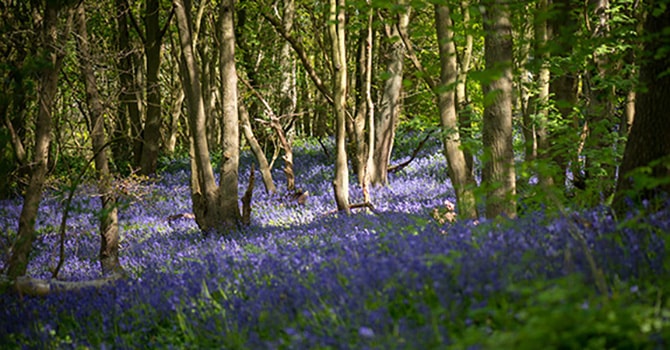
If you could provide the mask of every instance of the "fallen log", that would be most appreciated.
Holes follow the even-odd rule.
[[[3,290],[12,289],[21,296],[36,296],[43,297],[52,293],[69,292],[75,292],[87,288],[94,288],[98,289],[112,285],[119,280],[123,278],[123,274],[117,274],[107,277],[93,280],[83,281],[72,281],[50,280],[38,279],[26,276],[20,276],[14,281],[2,280]]]

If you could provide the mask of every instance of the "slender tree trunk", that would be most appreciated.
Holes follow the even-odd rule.
[[[79,58],[81,71],[86,93],[86,98],[90,116],[90,131],[99,193],[101,201],[100,232],[101,238],[100,259],[102,274],[107,275],[117,273],[123,274],[123,270],[119,260],[119,243],[118,210],[111,182],[112,178],[109,168],[106,146],[104,108],[98,90],[91,59],[86,23],[85,7],[82,2],[77,9],[76,22],[76,28],[79,50]]]
[[[473,31],[470,10],[470,0],[464,0],[460,2],[465,40],[465,44],[459,56],[458,77],[456,88],[457,109],[458,115],[458,121],[460,128],[459,132],[462,138],[473,139],[472,130],[472,112],[470,108],[466,90],[467,78],[470,68],[474,43]],[[464,148],[463,151],[467,166],[467,170],[469,174],[474,174],[474,156],[471,150]]]
[[[238,194],[239,142],[238,95],[237,81],[238,83],[235,61],[235,40],[233,15],[234,11],[234,0],[222,0],[220,7],[221,27],[220,68],[221,94],[223,109],[222,132],[222,153],[219,200],[222,213],[221,219],[228,230],[235,228],[241,221]]]
[[[397,15],[397,25],[390,25],[386,27],[387,38],[390,42],[389,56],[387,69],[389,76],[384,85],[375,128],[376,136],[374,152],[374,165],[369,169],[371,183],[375,185],[388,185],[388,166],[390,162],[397,124],[400,110],[403,73],[406,48],[404,43],[400,38],[401,33],[405,33],[409,22],[409,7]],[[406,6],[406,0],[397,0],[397,5]]]
[[[445,155],[448,161],[448,172],[456,193],[457,203],[460,217],[467,219],[474,219],[478,217],[473,189],[468,187],[474,182],[472,175],[468,170],[464,153],[461,147],[459,128],[457,118],[455,92],[453,88],[457,81],[457,69],[456,48],[453,40],[454,32],[449,8],[445,5],[435,5],[435,19],[440,57],[441,67],[440,82],[441,86],[437,93],[441,124],[444,134],[443,142]]]
[[[47,64],[41,71],[38,90],[38,113],[35,125],[35,141],[29,183],[24,196],[24,200],[19,220],[19,226],[16,240],[12,248],[7,269],[7,275],[11,281],[26,273],[29,257],[35,237],[35,223],[39,206],[42,196],[43,187],[47,174],[47,167],[52,127],[52,115],[53,105],[58,88],[58,75],[65,52],[60,49],[62,44],[59,40],[58,17],[61,10],[59,1],[47,1],[41,21],[41,55]],[[68,12],[68,26],[60,36],[67,36],[70,26],[72,14]]]
[[[358,52],[356,86],[356,113],[354,119],[354,137],[356,150],[354,158],[355,168],[359,184],[363,192],[364,198],[364,202],[370,202],[369,190],[370,180],[370,170],[374,165],[374,156],[373,152],[375,143],[374,102],[372,98],[372,71],[373,67],[372,62],[372,51],[374,35],[373,24],[373,16],[374,12],[368,0],[367,3],[369,7],[367,15],[367,22],[365,27],[361,29],[358,46]]]
[[[536,151],[538,159],[545,163],[550,162],[551,158],[549,151],[551,146],[548,131],[550,80],[550,73],[549,66],[550,54],[547,48],[551,34],[546,18],[549,7],[549,0],[539,0],[536,6],[535,27],[535,56],[539,59],[540,63],[537,74],[537,96],[533,102],[535,115],[533,125],[536,142]],[[552,188],[555,184],[553,176],[545,173],[545,171],[540,171],[539,176],[540,183],[545,189]]]
[[[138,104],[138,89],[135,79],[135,68],[133,62],[134,54],[130,44],[130,38],[128,24],[130,14],[127,2],[126,0],[116,0],[118,37],[117,38],[117,46],[119,54],[118,62],[120,91],[119,96],[119,107],[117,119],[114,128],[114,138],[120,140],[114,143],[113,152],[117,161],[126,160],[131,160],[130,163],[136,166],[142,151],[142,141],[140,136],[141,126],[141,121],[140,112]]]
[[[485,56],[487,73],[497,77],[484,86],[485,100],[491,101],[485,105],[483,125],[484,164],[482,176],[482,182],[487,190],[486,201],[486,217],[492,219],[502,215],[512,218],[516,216],[516,203],[515,174],[513,146],[512,109],[512,36],[509,11],[509,7],[505,0],[489,0],[485,2],[486,10],[484,21],[485,39]]]
[[[146,115],[143,134],[143,143],[140,161],[141,174],[148,175],[155,173],[157,165],[162,122],[161,97],[159,81],[159,72],[161,60],[161,30],[159,20],[159,10],[160,12],[159,0],[147,0],[146,5],[145,23],[146,37],[145,49],[146,63],[146,96],[147,102]]]
[[[587,120],[588,126],[588,134],[585,141],[585,147],[588,151],[585,164],[585,173],[589,175],[588,181],[589,189],[601,194],[605,199],[614,192],[614,181],[616,168],[614,164],[614,155],[611,150],[617,145],[612,145],[614,128],[618,122],[614,116],[615,87],[607,81],[612,73],[610,59],[607,52],[599,52],[603,49],[599,43],[609,38],[609,0],[592,0],[593,11],[597,20],[591,35],[596,42],[596,47],[601,49],[593,51],[591,67],[586,74],[585,94],[588,98]],[[598,204],[600,196],[591,196],[589,205],[594,206]]]
[[[634,120],[625,149],[622,163],[619,170],[619,174],[613,205],[619,215],[623,215],[629,208],[628,198],[636,203],[640,203],[645,200],[663,199],[665,195],[670,194],[670,184],[667,180],[670,176],[670,124],[668,124],[668,112],[670,108],[670,77],[667,73],[670,62],[670,55],[666,49],[670,44],[667,36],[661,35],[670,25],[670,9],[664,7],[661,13],[649,12],[645,26],[645,43],[643,52],[645,56],[641,57],[640,78],[640,85],[645,88],[638,93]],[[634,179],[631,175],[631,171],[645,166],[651,168],[651,172],[646,175],[659,181],[660,186],[653,188],[636,188],[640,183],[636,184]],[[648,186],[650,181],[646,180]]]
[[[345,33],[345,0],[330,0],[329,21],[330,22],[328,26],[332,44],[332,56],[333,70],[335,74],[333,90],[334,111],[336,119],[336,147],[335,178],[333,182],[335,200],[339,211],[350,214],[349,201],[349,192],[348,169],[346,150],[346,127],[345,123],[347,75]]]
[[[279,93],[280,97],[280,101],[279,116],[286,120],[283,128],[287,142],[283,158],[285,162],[285,170],[287,181],[287,191],[295,191],[295,178],[293,168],[293,159],[292,146],[295,135],[295,130],[294,115],[297,105],[296,74],[296,63],[291,54],[292,50],[289,42],[283,41],[280,54],[280,67],[281,77]],[[291,33],[295,15],[295,0],[283,0],[284,6],[282,20],[282,25],[285,32]]]
[[[576,150],[571,147],[577,143],[576,131],[581,129],[574,117],[573,109],[578,103],[578,83],[577,74],[570,60],[572,54],[576,28],[575,23],[579,21],[572,13],[573,0],[553,0],[552,15],[548,20],[552,36],[551,40],[552,44],[551,56],[557,58],[558,66],[550,82],[550,93],[554,98],[559,117],[556,124],[561,125],[549,133],[550,142],[561,141],[568,144],[555,145],[549,152],[552,159],[552,166],[559,170],[548,180],[561,187],[565,186],[566,172],[572,160],[576,163]]]
[[[239,102],[238,108],[240,120],[240,127],[246,140],[249,144],[251,149],[259,164],[259,170],[261,171],[262,177],[266,192],[274,194],[277,190],[273,181],[270,167],[266,157],[260,145],[254,135],[252,127],[249,118],[248,110],[243,102]]]

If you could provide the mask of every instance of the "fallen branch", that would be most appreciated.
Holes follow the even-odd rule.
[[[38,296],[43,297],[49,295],[47,294],[62,292],[72,292],[79,291],[85,288],[96,288],[98,289],[112,285],[123,277],[120,273],[109,277],[86,281],[70,281],[48,280],[37,279],[29,277],[23,276],[18,277],[13,284],[14,289],[19,295]]]
[[[393,173],[401,170],[407,166],[414,160],[429,138],[434,132],[436,130],[431,130],[419,144],[415,150],[413,152],[409,160],[408,160],[404,162],[393,166],[389,166],[388,170],[388,173]]]

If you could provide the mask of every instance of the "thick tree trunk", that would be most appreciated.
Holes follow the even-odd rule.
[[[464,153],[461,147],[460,136],[456,110],[455,92],[453,88],[457,81],[457,69],[456,48],[453,40],[454,32],[449,8],[445,5],[435,5],[435,19],[440,57],[441,67],[440,82],[441,86],[437,93],[441,124],[444,134],[443,142],[445,155],[448,161],[448,172],[456,193],[457,203],[460,217],[467,219],[474,219],[478,217],[473,189],[468,187],[474,183],[472,175],[468,170]]]
[[[657,197],[663,199],[662,193],[666,195],[670,193],[670,184],[667,180],[670,176],[670,124],[668,124],[668,111],[670,111],[670,77],[667,73],[670,62],[670,56],[666,49],[670,44],[667,36],[660,35],[670,26],[670,9],[664,8],[661,14],[649,13],[645,26],[645,46],[643,51],[646,56],[641,57],[640,78],[640,84],[644,89],[638,93],[636,102],[635,117],[624,152],[624,157],[619,170],[619,175],[613,204],[616,211],[622,216],[629,208],[627,200],[630,199],[640,204],[642,200],[652,200]],[[651,173],[645,175],[660,181],[660,185],[655,188],[643,188],[644,183],[635,183],[635,178],[631,176],[631,171],[646,166],[651,166]],[[650,181],[646,180],[646,185],[651,185]]]
[[[397,25],[389,25],[386,30],[388,39],[390,43],[387,71],[389,76],[384,83],[381,100],[375,128],[376,136],[374,152],[374,165],[369,169],[371,183],[375,185],[388,185],[388,166],[390,162],[397,124],[400,110],[403,73],[406,48],[404,43],[400,38],[401,33],[405,33],[409,20],[409,8],[398,13]],[[397,0],[398,5],[406,5],[406,0]]]
[[[223,109],[222,132],[222,152],[221,171],[219,189],[219,198],[221,214],[220,220],[222,220],[226,230],[232,230],[239,224],[241,219],[238,195],[239,142],[238,101],[237,75],[235,63],[235,42],[233,14],[234,10],[234,0],[222,0],[220,7],[221,38],[220,55],[220,68],[221,94]]]
[[[81,71],[86,93],[86,98],[90,116],[90,131],[99,193],[101,201],[100,232],[101,238],[100,259],[102,275],[118,274],[123,274],[123,270],[119,260],[119,243],[118,210],[111,182],[112,178],[109,168],[106,146],[104,108],[99,94],[91,60],[86,23],[85,7],[82,2],[77,9],[76,22],[76,28],[79,50],[79,58]]]
[[[347,78],[345,32],[345,0],[330,0],[329,21],[330,22],[328,26],[332,44],[332,56],[333,70],[335,74],[333,90],[334,112],[336,119],[336,148],[335,177],[333,183],[335,199],[338,210],[350,214],[349,201],[349,192],[348,169],[346,149],[346,131],[345,118]]]
[[[497,77],[484,86],[485,100],[491,101],[485,105],[483,125],[484,166],[482,176],[482,181],[487,191],[486,198],[486,217],[492,219],[502,215],[512,218],[516,216],[515,181],[515,173],[513,147],[512,106],[512,37],[509,11],[509,7],[505,0],[489,0],[485,2],[486,8],[486,14],[484,19],[486,71]]]
[[[161,95],[159,81],[159,72],[161,60],[161,30],[159,22],[159,12],[160,8],[158,0],[147,0],[146,5],[145,23],[146,37],[145,49],[146,63],[146,96],[147,102],[146,115],[143,133],[143,143],[140,161],[140,174],[149,175],[155,173],[157,165],[161,132]]]
[[[202,231],[206,232],[217,231],[222,225],[219,217],[218,194],[219,190],[216,185],[214,174],[210,161],[210,155],[206,135],[206,118],[203,99],[200,84],[200,76],[193,46],[193,39],[190,22],[190,9],[185,7],[183,0],[173,0],[175,15],[179,34],[181,50],[181,62],[180,67],[187,103],[189,124],[191,139],[191,161],[192,165],[191,188],[191,195],[194,214],[196,218],[196,222]]]
[[[41,21],[41,53],[44,60],[49,63],[41,70],[38,92],[38,113],[35,125],[35,142],[29,183],[25,193],[22,209],[19,219],[19,226],[16,240],[13,245],[7,268],[7,276],[12,280],[26,273],[29,257],[35,237],[35,223],[39,206],[42,196],[43,186],[46,178],[49,149],[51,138],[53,104],[58,87],[58,76],[63,58],[65,54],[59,40],[58,25],[60,6],[57,1],[47,1]],[[68,26],[61,35],[66,36],[69,30],[69,26],[72,16],[68,13]]]

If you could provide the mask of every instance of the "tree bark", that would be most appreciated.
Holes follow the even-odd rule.
[[[16,240],[13,245],[7,268],[7,276],[12,280],[26,273],[29,257],[35,237],[35,223],[45,181],[47,173],[47,167],[51,138],[53,105],[58,88],[58,76],[65,52],[61,48],[62,43],[59,39],[58,20],[59,13],[62,9],[59,2],[53,1],[47,1],[41,21],[41,38],[40,42],[42,58],[48,63],[40,73],[38,92],[38,112],[35,124],[35,142],[29,183],[25,193],[22,209],[19,219],[19,226]],[[68,13],[68,24],[61,34],[63,38],[68,35],[72,14]]]
[[[536,6],[535,27],[535,56],[539,58],[540,64],[537,73],[537,96],[533,102],[535,115],[532,125],[536,140],[536,157],[543,162],[550,162],[549,150],[551,145],[547,128],[549,113],[550,79],[549,61],[551,56],[547,47],[551,34],[546,18],[549,7],[549,0],[539,0]],[[552,188],[555,184],[554,177],[548,174],[544,171],[540,171],[538,175],[540,183],[545,189]]]
[[[254,136],[252,127],[249,118],[248,110],[243,102],[239,102],[238,111],[239,109],[240,125],[244,136],[247,141],[248,142],[253,153],[259,163],[259,169],[261,172],[264,185],[267,192],[273,194],[277,192],[276,187],[273,181],[270,167],[266,157],[260,145]]]
[[[345,119],[347,76],[347,69],[345,35],[345,0],[329,0],[329,32],[331,37],[333,70],[335,73],[333,90],[334,112],[336,119],[336,148],[335,177],[333,183],[335,199],[338,210],[347,214],[347,216],[350,212],[349,203],[349,192],[348,169],[346,149],[346,128]]]
[[[241,219],[238,195],[239,142],[238,93],[237,83],[238,81],[235,62],[235,40],[233,15],[234,11],[234,0],[222,0],[220,7],[221,38],[220,57],[220,70],[221,94],[223,109],[222,132],[222,152],[221,171],[219,187],[219,198],[221,214],[220,220],[223,220],[224,228],[229,231],[239,224]]]
[[[456,48],[453,40],[454,32],[449,8],[445,5],[435,5],[435,18],[441,66],[440,82],[441,86],[437,90],[438,104],[442,129],[444,134],[443,141],[445,155],[448,161],[448,172],[456,193],[457,203],[460,216],[465,219],[474,219],[478,217],[474,193],[468,186],[473,183],[472,173],[468,171],[465,155],[462,149],[456,110],[456,95],[454,88],[457,81],[457,67]]]
[[[397,16],[397,23],[386,27],[387,38],[390,42],[390,48],[388,53],[387,70],[389,76],[384,83],[381,100],[379,106],[375,128],[376,135],[373,166],[369,169],[371,185],[388,185],[388,166],[390,162],[395,135],[395,131],[398,121],[401,103],[400,98],[402,86],[404,63],[404,56],[407,51],[401,35],[406,32],[409,21],[409,9],[403,9]],[[397,6],[407,6],[406,0],[397,0]]]
[[[91,60],[86,21],[85,7],[82,2],[77,9],[75,29],[77,33],[79,59],[82,77],[86,93],[86,99],[90,116],[90,130],[98,187],[101,203],[101,213],[99,226],[100,230],[101,242],[99,257],[103,276],[114,274],[124,274],[119,258],[119,245],[118,208],[112,186],[112,177],[109,168],[106,146],[104,108],[99,94]]]
[[[558,112],[557,128],[547,134],[551,142],[560,141],[564,144],[556,144],[550,151],[552,162],[551,166],[557,169],[552,175],[552,179],[546,179],[561,187],[565,186],[566,175],[570,162],[577,163],[576,149],[571,148],[577,143],[576,130],[582,130],[574,118],[573,108],[578,104],[578,83],[577,74],[570,59],[572,54],[576,28],[575,24],[579,20],[572,14],[573,4],[572,0],[553,0],[552,15],[548,20],[551,32],[552,49],[550,53],[552,57],[556,57],[559,63],[553,72],[550,84],[550,93],[553,97]]]
[[[596,48],[592,55],[591,65],[586,73],[584,88],[588,103],[587,112],[588,133],[585,140],[585,173],[590,175],[588,179],[589,190],[608,198],[614,191],[613,181],[615,174],[614,155],[610,150],[617,145],[612,144],[614,127],[619,121],[615,119],[614,112],[615,87],[607,81],[612,74],[609,53],[603,52],[601,43],[609,40],[609,11],[610,5],[608,0],[590,0],[594,15],[597,20],[591,34]],[[594,206],[598,204],[601,196],[590,196],[588,206]]]
[[[484,19],[486,71],[492,76],[491,81],[484,85],[485,105],[483,124],[484,163],[482,177],[482,181],[487,191],[486,198],[486,217],[492,219],[502,215],[511,218],[516,217],[516,204],[515,173],[513,147],[512,108],[512,37],[509,10],[509,6],[505,0],[488,0],[485,2],[486,10]]]
[[[159,73],[161,61],[161,44],[162,38],[161,29],[159,21],[159,14],[160,8],[158,0],[146,0],[146,6],[145,21],[146,41],[144,47],[146,59],[146,98],[147,102],[146,115],[142,138],[143,142],[140,161],[140,173],[146,175],[154,174],[156,170],[160,144],[162,111],[161,104],[161,95],[159,81]]]
[[[281,47],[279,64],[281,75],[279,94],[280,105],[279,106],[279,116],[285,121],[282,126],[286,137],[288,149],[285,146],[285,153],[283,158],[286,165],[287,191],[295,191],[295,178],[293,168],[293,159],[292,146],[295,135],[294,120],[294,115],[297,105],[296,76],[296,65],[291,53],[291,46],[289,42],[284,41]],[[283,0],[284,7],[283,9],[282,24],[283,30],[289,34],[292,30],[296,10],[295,5],[295,0]]]
[[[458,119],[460,130],[459,130],[461,137],[469,139],[473,138],[472,131],[472,112],[468,105],[469,103],[467,96],[467,78],[470,68],[474,43],[473,30],[470,9],[471,4],[469,0],[462,0],[460,5],[464,30],[465,41],[465,45],[458,57],[459,61],[458,70],[458,80],[456,88],[456,92]],[[471,150],[465,148],[463,151],[467,166],[467,170],[472,176],[474,169],[474,156]]]
[[[355,158],[355,168],[359,184],[362,189],[364,197],[364,202],[370,202],[369,189],[370,180],[369,169],[373,167],[374,157],[373,153],[375,142],[374,103],[372,97],[372,50],[374,34],[373,27],[373,9],[370,7],[367,14],[367,22],[365,28],[361,29],[358,46],[358,50],[356,96],[356,113],[354,119],[354,135],[356,151]],[[368,6],[371,4],[368,0]]]
[[[141,129],[141,121],[140,112],[138,104],[138,88],[135,79],[135,68],[133,62],[134,54],[130,44],[130,38],[128,24],[130,14],[127,2],[127,0],[116,0],[117,17],[117,26],[118,34],[117,39],[119,79],[120,90],[119,95],[119,106],[117,119],[114,128],[114,138],[118,140],[112,148],[116,161],[130,160],[131,165],[138,166],[142,150]]]
[[[219,191],[216,185],[213,171],[210,161],[210,155],[207,141],[206,122],[204,103],[200,86],[200,75],[194,52],[190,15],[190,8],[186,8],[183,0],[173,0],[181,48],[181,60],[180,69],[187,102],[189,124],[191,139],[191,195],[194,214],[196,218],[196,222],[202,231],[207,233],[221,229],[221,221],[218,217],[219,209],[218,203]]]
[[[670,192],[670,155],[670,124],[668,124],[668,112],[670,108],[670,76],[667,72],[670,65],[670,55],[666,50],[670,45],[667,35],[662,34],[670,25],[670,9],[663,7],[663,12],[659,14],[649,12],[645,27],[644,56],[641,57],[640,78],[641,91],[637,94],[635,117],[624,152],[624,157],[619,170],[619,175],[613,205],[620,216],[630,209],[628,200],[632,200],[637,204],[645,200],[661,199]],[[650,167],[650,172],[645,175],[659,182],[659,187],[653,187],[651,180],[635,179],[631,172],[641,167]],[[651,1],[653,6],[663,1]]]

